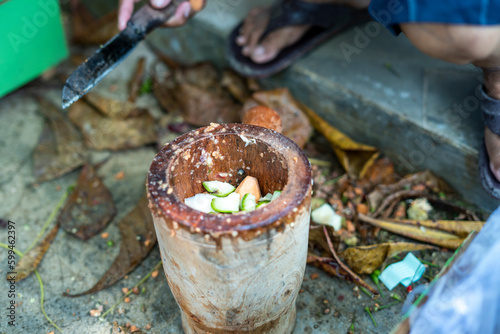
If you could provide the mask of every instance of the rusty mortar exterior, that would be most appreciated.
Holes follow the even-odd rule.
[[[158,238],[163,265],[170,288],[182,312],[183,329],[187,333],[291,333],[295,323],[295,301],[302,282],[306,264],[310,207],[304,206],[292,227],[288,224],[282,232],[274,232],[269,241],[267,235],[246,242],[240,238],[231,239],[225,238],[221,250],[217,250],[213,242],[207,244],[192,240],[190,233],[181,229],[175,235],[161,217],[154,216],[155,227]]]

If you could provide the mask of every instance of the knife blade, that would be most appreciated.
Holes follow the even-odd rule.
[[[134,14],[123,31],[116,35],[75,70],[68,78],[63,88],[62,97],[62,108],[65,109],[86,94],[124,59],[128,56],[128,55],[147,34],[161,25],[174,15],[177,8],[181,3],[188,0],[173,0],[169,5],[162,9],[156,9],[147,4],[142,7]]]

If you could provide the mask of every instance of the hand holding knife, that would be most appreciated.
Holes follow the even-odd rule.
[[[189,0],[172,0],[170,4],[161,9],[155,9],[151,5],[147,4],[134,13],[132,17],[128,22],[126,27],[123,31],[116,35],[94,54],[89,58],[74,71],[67,80],[64,86],[62,96],[62,108],[66,108],[79,99],[94,87],[97,83],[120,63],[135,47],[138,43],[144,39],[147,34],[156,28],[161,26],[173,16],[180,5]],[[200,10],[204,1],[197,0],[191,0],[190,3],[194,10]]]

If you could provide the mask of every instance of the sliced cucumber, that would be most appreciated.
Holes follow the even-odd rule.
[[[243,197],[241,201],[241,210],[246,212],[253,211],[256,209],[256,198],[253,194],[249,193],[246,193]]]
[[[232,193],[225,197],[217,197],[213,199],[211,203],[211,207],[214,211],[224,213],[231,213],[238,212],[239,210],[240,202],[240,198],[239,194],[235,193]]]
[[[235,188],[234,186],[228,183],[219,181],[205,181],[207,182],[203,182],[203,185],[206,190],[213,195],[214,195],[218,197],[224,197],[234,192]]]
[[[342,223],[342,217],[335,212],[331,206],[327,202],[311,212],[311,217],[314,223],[325,225],[332,226],[336,232],[341,229]]]
[[[269,193],[268,193],[263,197],[262,197],[257,201],[262,202],[270,202],[272,198],[273,194]]]
[[[259,202],[256,206],[256,209],[260,209],[258,208],[263,207],[269,204],[271,202],[269,201],[263,201]]]
[[[217,197],[210,194],[206,194],[202,193],[203,194],[198,194],[192,197],[187,198],[184,200],[185,204],[194,209],[205,213],[209,213],[212,209],[211,204],[212,200]]]
[[[281,191],[274,191],[273,195],[272,196],[271,201],[275,200],[277,198],[281,195]]]

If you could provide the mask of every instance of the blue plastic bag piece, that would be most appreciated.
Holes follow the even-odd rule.
[[[396,286],[400,283],[406,287],[412,283],[419,280],[422,276],[425,271],[425,267],[412,253],[408,253],[404,260],[390,265],[385,269],[379,277],[380,280],[390,291]]]
[[[442,334],[500,333],[500,206],[489,218],[484,226],[466,250],[456,261],[447,273],[436,282],[429,293],[429,298],[423,306],[410,314],[410,333],[416,334],[444,333]]]

